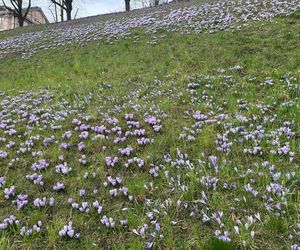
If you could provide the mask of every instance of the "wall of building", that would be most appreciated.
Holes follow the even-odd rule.
[[[28,19],[37,24],[45,24],[47,22],[42,14],[39,10],[33,10],[29,11],[29,12],[27,16]]]
[[[4,14],[6,15],[1,15],[0,13],[0,30],[7,30],[15,28],[16,21],[14,17],[10,15]]]
[[[12,15],[14,14],[9,13],[7,10],[3,11],[0,10],[0,31],[12,29],[19,27],[18,21],[19,20]],[[48,22],[48,20],[46,20],[43,14],[40,9],[36,8],[29,11],[27,18],[31,22],[24,22],[24,26],[26,26],[32,24],[44,24]]]
[[[4,17],[0,16],[0,31],[3,31],[4,29]]]

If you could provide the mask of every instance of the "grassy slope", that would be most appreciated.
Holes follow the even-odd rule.
[[[183,35],[175,33],[168,33],[166,38],[156,46],[146,44],[151,38],[144,35],[141,36],[141,42],[137,44],[125,40],[109,46],[104,43],[92,44],[84,48],[73,47],[68,51],[54,51],[42,52],[26,61],[21,60],[17,57],[11,57],[0,61],[0,80],[2,89],[35,87],[46,86],[51,86],[61,83],[63,87],[81,83],[92,85],[96,82],[109,81],[109,82],[129,80],[150,80],[156,77],[163,79],[168,75],[174,78],[177,74],[183,77],[200,72],[205,74],[216,68],[223,68],[229,65],[244,65],[248,73],[259,73],[268,76],[294,70],[299,66],[299,58],[295,55],[299,54],[299,19],[277,19],[273,23],[257,24],[241,32],[219,32],[214,34],[188,35]]]
[[[288,18],[276,18],[273,22],[255,23],[239,32],[219,32],[214,34],[184,35],[173,33],[166,33],[167,37],[155,46],[145,44],[152,38],[137,32],[141,39],[137,45],[128,40],[118,42],[113,45],[107,45],[103,42],[92,44],[79,49],[75,46],[66,51],[57,51],[40,52],[24,62],[17,57],[10,57],[0,61],[0,90],[12,93],[16,90],[47,88],[56,88],[59,92],[73,99],[73,93],[82,93],[98,89],[98,83],[107,82],[113,83],[117,90],[114,95],[121,96],[127,90],[126,82],[152,82],[155,77],[172,85],[174,78],[177,87],[181,88],[189,76],[203,74],[215,74],[217,69],[241,64],[244,68],[242,74],[234,76],[242,83],[246,82],[246,76],[257,76],[260,80],[270,76],[277,80],[290,71],[299,75],[300,61],[300,50],[299,41],[300,19],[295,16]],[[59,219],[66,217],[65,211],[54,210],[48,230],[49,235],[21,241],[12,241],[8,234],[3,234],[0,240],[0,248],[17,247],[31,248],[39,246],[47,241],[46,247],[50,249],[60,247],[65,248],[90,249],[94,246],[104,248],[111,246],[117,249],[125,248],[140,249],[143,243],[133,234],[101,229],[100,234],[97,230],[97,223],[93,218],[73,214],[73,220],[84,229],[87,223],[91,226],[82,236],[81,241],[59,241],[57,233],[63,222]],[[180,217],[191,227],[168,227],[170,218],[165,218],[163,224],[166,228],[166,241],[157,248],[180,248],[184,244],[187,249],[203,248],[210,239],[206,232],[209,228],[204,228],[199,224],[189,220],[188,215]],[[286,223],[273,219],[261,234],[254,246],[272,249],[278,249],[285,246],[280,236],[287,234]],[[218,100],[223,98],[233,103],[241,97],[249,101],[264,100],[266,93],[252,85],[247,86],[242,89],[233,89],[232,92],[216,93]],[[176,128],[172,128],[159,138],[157,147],[150,147],[147,153],[153,156],[164,148],[174,152],[177,133]],[[192,148],[189,144],[181,146],[191,155],[203,150],[213,150],[213,137],[209,137],[216,132],[208,130]],[[170,125],[176,120],[181,126],[185,122],[180,117],[183,103],[166,100],[159,104],[171,113],[176,110],[165,122]],[[134,211],[129,215],[132,224],[138,226],[140,217],[144,213],[141,205],[137,204]],[[134,176],[123,174],[126,178],[142,185],[145,181],[152,181],[142,172]],[[229,208],[229,204],[221,204],[219,198],[231,194],[219,192],[213,195],[216,207],[222,205]],[[283,90],[279,87],[271,93],[271,100],[280,98]],[[133,185],[132,189],[141,200],[147,193]],[[30,216],[43,219],[49,215],[45,210]],[[290,117],[294,119],[296,123],[300,124],[300,113],[295,111]],[[29,211],[20,212],[20,216],[29,216]],[[167,183],[163,182],[157,184],[162,190]],[[288,111],[277,110],[279,115],[281,111],[288,116]],[[168,197],[168,193],[161,192],[162,197]],[[243,159],[236,159],[236,163],[243,162]],[[234,111],[236,107],[231,105],[230,111]],[[294,147],[300,146],[297,141]],[[278,237],[273,238],[274,232]]]

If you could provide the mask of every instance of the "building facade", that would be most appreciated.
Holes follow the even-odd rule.
[[[0,6],[0,31],[8,30],[13,29],[19,27],[18,20],[16,16],[10,11],[5,8],[4,6]],[[49,22],[42,9],[38,7],[31,7],[29,11],[23,26],[31,25],[42,24],[49,23]]]

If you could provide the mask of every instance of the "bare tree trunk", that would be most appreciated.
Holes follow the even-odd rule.
[[[24,20],[23,16],[18,16],[18,19],[19,27],[23,27],[24,25]]]
[[[66,11],[67,19],[67,20],[71,20],[72,18],[73,2],[73,0],[49,0],[56,5],[58,5],[61,9],[61,21],[63,21],[63,12]]]
[[[64,20],[64,9],[62,7],[60,11],[61,11],[60,18],[61,16],[61,22],[65,21]]]
[[[130,11],[130,0],[125,0],[125,7],[126,11]]]
[[[67,15],[67,20],[71,20],[72,19],[71,12],[73,10],[68,10],[66,11]]]
[[[67,20],[71,20],[72,18],[72,11],[73,9],[72,4],[72,0],[67,0],[69,1],[65,1],[66,11],[67,16]]]
[[[72,19],[72,11],[73,7],[72,9],[72,3],[71,5],[67,5],[66,11],[67,15],[67,19],[68,21]]]

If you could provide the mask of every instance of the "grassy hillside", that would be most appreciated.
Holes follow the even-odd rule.
[[[177,74],[184,78],[199,73],[207,74],[213,72],[217,69],[233,65],[243,65],[249,74],[259,74],[263,77],[276,75],[278,76],[290,71],[298,70],[300,59],[296,56],[300,51],[298,44],[299,34],[299,21],[295,18],[277,18],[274,22],[256,23],[241,31],[229,32],[219,32],[214,34],[186,35],[161,31],[157,36],[161,41],[155,46],[148,43],[153,39],[150,35],[145,35],[138,31],[133,32],[132,37],[139,36],[139,42],[132,44],[132,39],[123,40],[111,45],[107,45],[106,41],[88,44],[84,49],[75,45],[59,50],[43,51],[24,61],[17,56],[7,58],[1,61],[1,87],[5,89],[17,88],[50,87],[59,83],[65,88],[75,85],[88,84],[92,87],[103,81],[120,82],[129,80],[150,81],[155,77],[162,79],[177,77]]]
[[[73,43],[46,50],[39,50],[26,59],[22,58],[22,52],[8,53],[0,61],[0,249],[39,249],[41,245],[49,249],[142,249],[146,247],[156,249],[294,249],[299,247],[300,219],[299,171],[300,125],[300,23],[299,10],[290,15],[278,15],[270,20],[250,21],[246,27],[199,33],[159,28],[155,33],[147,33],[142,26],[132,30],[126,36],[87,42],[83,44]],[[0,35],[0,39],[16,38],[21,30]],[[131,15],[143,15],[137,11]]]

